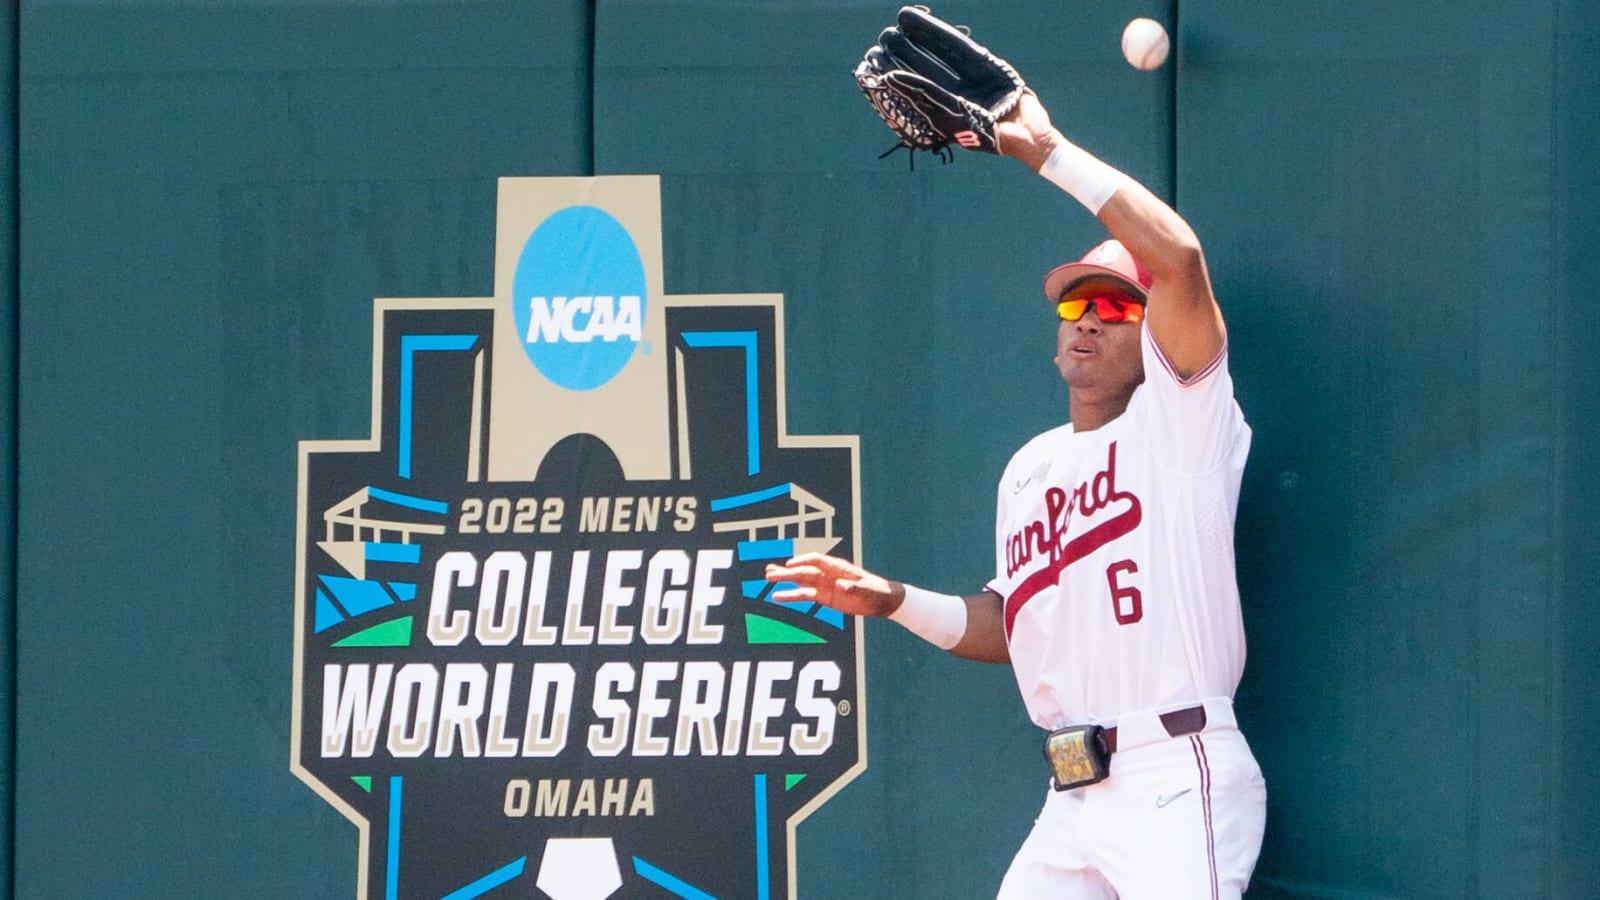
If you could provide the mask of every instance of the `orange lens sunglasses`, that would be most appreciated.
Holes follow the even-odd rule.
[[[1072,299],[1064,299],[1057,303],[1057,312],[1062,321],[1075,322],[1082,318],[1092,302],[1099,319],[1104,323],[1139,322],[1144,318],[1145,306],[1130,295],[1122,293],[1085,294]]]

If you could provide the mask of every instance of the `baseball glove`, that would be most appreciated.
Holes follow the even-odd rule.
[[[908,6],[898,11],[897,24],[884,30],[854,71],[855,79],[877,113],[901,140],[888,153],[905,146],[913,155],[920,150],[942,154],[948,162],[951,143],[967,149],[998,153],[995,123],[1013,109],[1027,86],[1010,65],[973,40],[968,33],[933,16],[926,7]]]

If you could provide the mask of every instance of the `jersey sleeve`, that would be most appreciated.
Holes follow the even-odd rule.
[[[994,530],[995,561],[994,576],[984,585],[985,589],[1004,597],[1008,594],[1003,578],[1005,566],[1004,551],[1004,524],[1009,520],[1009,493],[1006,486],[1015,466],[1015,455],[1003,472],[997,485],[996,494]]]
[[[1141,340],[1145,380],[1139,392],[1145,395],[1140,411],[1155,454],[1165,467],[1182,472],[1205,472],[1232,458],[1241,441],[1248,441],[1248,429],[1235,399],[1228,364],[1227,343],[1207,367],[1187,378],[1182,378],[1147,328],[1142,328]]]

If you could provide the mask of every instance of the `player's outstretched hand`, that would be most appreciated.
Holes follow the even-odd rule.
[[[898,583],[889,581],[845,560],[824,554],[809,553],[792,558],[785,565],[768,564],[765,574],[766,580],[782,587],[773,593],[772,599],[779,601],[818,602],[851,615],[885,616],[897,609],[904,598],[904,588]]]
[[[1019,159],[1037,172],[1062,138],[1054,126],[1046,109],[1031,90],[1023,93],[1010,113],[995,123],[1000,155]]]

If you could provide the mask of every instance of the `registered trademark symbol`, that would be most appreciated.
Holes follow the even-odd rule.
[[[837,709],[840,716],[849,716],[852,709],[850,701],[846,699],[838,701]]]

